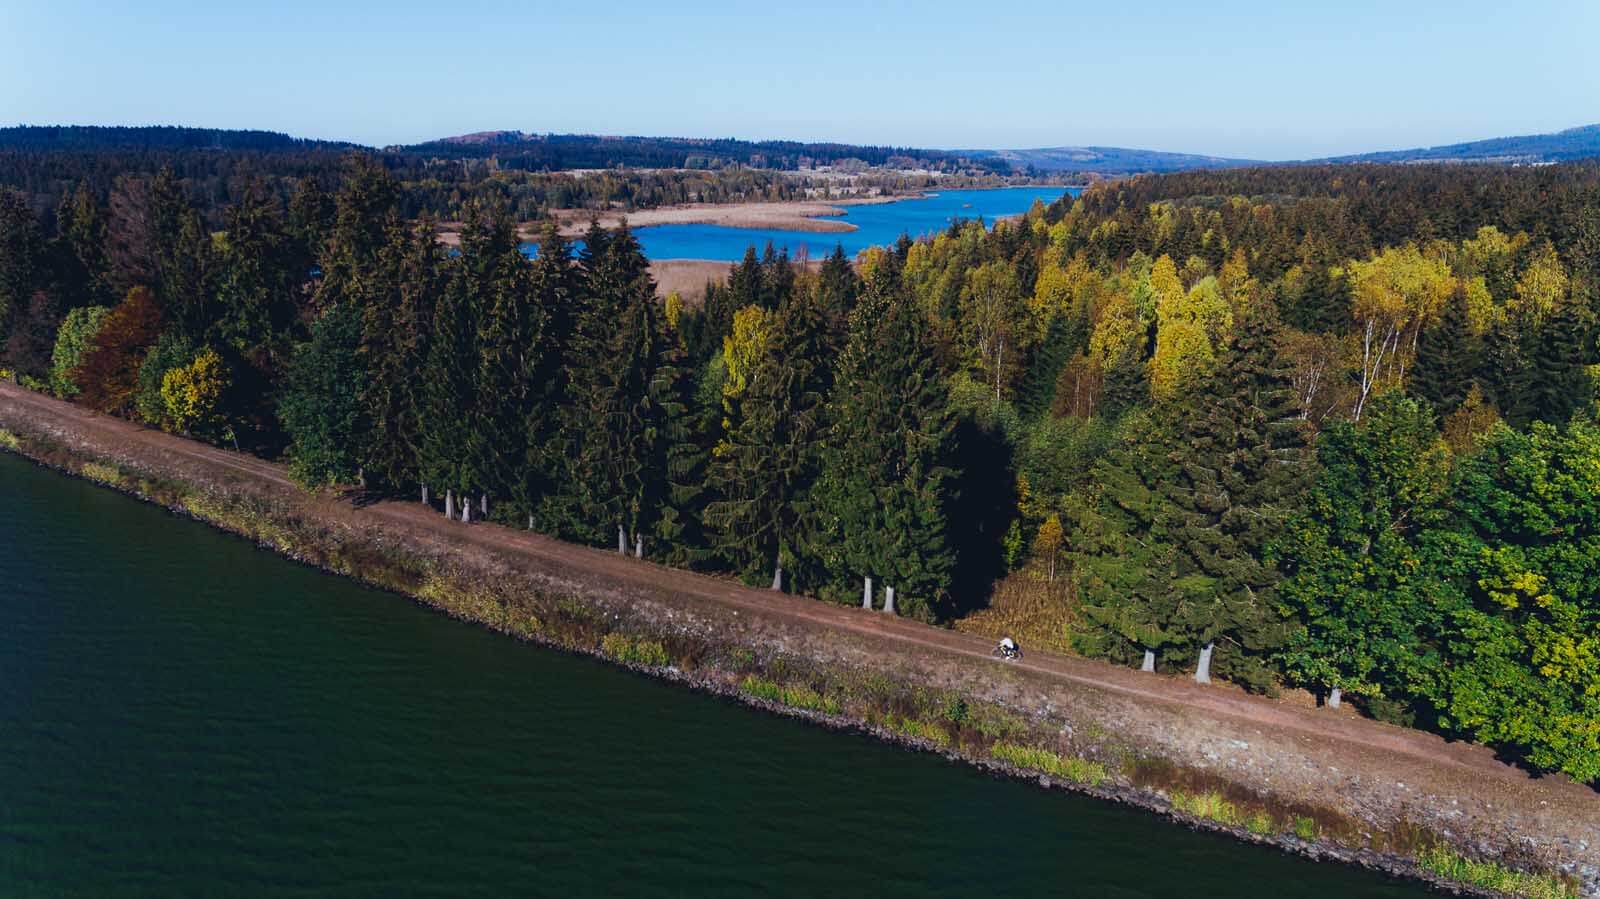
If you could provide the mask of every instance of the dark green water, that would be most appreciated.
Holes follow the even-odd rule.
[[[1420,895],[1420,889],[1188,831],[1118,807],[987,777],[962,766],[811,727],[506,639],[290,563],[201,525],[0,454],[0,896],[395,896],[399,895],[908,896],[962,895],[1380,897]]]

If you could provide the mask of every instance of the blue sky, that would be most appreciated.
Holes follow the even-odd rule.
[[[256,2],[0,0],[0,123],[184,124],[265,129],[384,145],[489,129],[822,140],[944,147],[1021,147],[1098,144],[1265,158],[1296,158],[1554,130],[1600,120],[1600,1],[1530,0],[1522,3],[1214,0],[1210,2],[947,2],[755,3],[619,0],[463,4],[286,0]]]

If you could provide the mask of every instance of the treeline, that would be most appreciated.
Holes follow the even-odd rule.
[[[729,138],[716,139],[560,134],[529,134],[502,132],[474,140],[455,139],[431,142],[402,148],[408,152],[447,158],[496,158],[503,167],[534,171],[553,171],[565,169],[602,169],[618,167],[714,169],[733,165],[752,166],[792,171],[803,167],[803,161],[819,165],[858,160],[872,166],[921,167],[947,172],[985,172],[1007,175],[1012,169],[1006,161],[993,158],[967,158],[944,151],[912,148],[787,141],[748,141]]]
[[[482,159],[444,160],[410,153],[384,153],[371,156],[399,185],[399,206],[404,217],[428,216],[441,221],[459,221],[474,205],[497,204],[518,221],[538,221],[557,209],[633,210],[688,203],[723,203],[791,200],[840,195],[841,191],[907,193],[933,188],[990,187],[1008,183],[997,175],[930,177],[865,171],[844,184],[824,178],[737,166],[712,171],[615,169],[589,172],[519,171]],[[242,202],[246,193],[264,188],[286,204],[309,179],[328,194],[337,189],[346,165],[345,152],[326,148],[302,149],[293,144],[271,150],[166,147],[158,142],[149,147],[115,145],[104,149],[0,149],[0,187],[13,188],[46,224],[65,198],[84,188],[102,204],[110,204],[126,184],[170,174],[208,229],[224,229],[229,208]]]
[[[1397,169],[1392,218],[1383,217],[1373,168],[1294,169],[1271,193],[1173,196],[1185,182],[1201,190],[1261,184],[1262,172],[1136,179],[994,226],[960,222],[934,237],[801,268],[775,249],[751,254],[695,308],[658,296],[632,235],[592,231],[575,259],[552,230],[532,261],[519,252],[506,211],[488,203],[469,209],[459,254],[440,248],[431,222],[405,216],[400,183],[378,163],[358,156],[333,195],[308,183],[284,204],[266,189],[229,209],[224,230],[207,233],[168,176],[105,210],[84,190],[44,225],[15,197],[0,205],[0,299],[7,361],[26,383],[179,432],[285,458],[306,485],[350,484],[419,500],[458,520],[484,518],[838,602],[892,602],[901,613],[947,622],[983,607],[997,578],[1067,585],[1004,619],[1016,636],[1157,670],[1224,676],[1255,690],[1302,684],[1335,704],[1352,695],[1374,715],[1488,743],[1536,768],[1600,780],[1600,427],[1593,422],[1597,297],[1589,228],[1600,202],[1590,170]],[[1532,227],[1517,214],[1530,190],[1573,222]],[[1478,224],[1420,201],[1429,190],[1485,210]],[[1394,222],[1413,222],[1421,231],[1379,244]]]

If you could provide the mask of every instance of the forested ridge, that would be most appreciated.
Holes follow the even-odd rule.
[[[520,222],[540,220],[556,209],[632,210],[677,204],[791,200],[853,192],[913,193],[924,189],[993,186],[1007,183],[1008,165],[994,161],[969,165],[942,152],[786,142],[518,135],[515,139],[479,143],[433,142],[367,152],[401,185],[398,202],[404,216],[461,219],[475,202],[494,202]],[[273,132],[169,127],[0,127],[0,185],[19,192],[36,213],[48,220],[64,198],[83,186],[102,200],[116,191],[118,178],[170,174],[208,228],[222,229],[228,209],[242,202],[245,192],[265,188],[285,204],[310,180],[327,193],[338,189],[351,143],[299,139]],[[817,164],[846,162],[938,169],[941,176],[881,170],[856,172],[848,184],[794,170],[802,157]]]
[[[1005,628],[1025,642],[1267,690],[1303,685],[1335,704],[1352,696],[1376,716],[1490,744],[1531,767],[1600,781],[1600,426],[1594,422],[1600,169],[1582,164],[1531,169],[1311,166],[1151,176],[1103,185],[1012,222],[956,224],[937,236],[799,267],[778,250],[754,251],[695,308],[657,292],[633,235],[592,229],[575,256],[552,228],[531,260],[520,251],[509,209],[491,196],[469,199],[458,253],[439,245],[434,222],[408,207],[406,183],[378,160],[352,156],[336,185],[243,178],[212,225],[173,172],[122,174],[103,192],[84,182],[43,215],[22,195],[0,192],[0,329],[5,363],[22,383],[166,429],[287,461],[308,489],[337,484],[418,499],[462,521],[483,518],[835,602],[892,601],[901,615]]]

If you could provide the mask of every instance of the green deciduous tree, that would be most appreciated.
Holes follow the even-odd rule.
[[[78,395],[80,389],[73,377],[84,355],[92,343],[104,318],[110,311],[109,307],[98,306],[77,307],[68,313],[59,328],[53,350],[49,381],[51,390],[59,397],[69,399]]]
[[[1600,555],[1600,429],[1589,422],[1577,422],[1565,430],[1536,422],[1526,434],[1501,427],[1484,440],[1478,452],[1462,463],[1455,488],[1456,523],[1433,558],[1437,569],[1454,575],[1467,601],[1456,610],[1444,663],[1432,697],[1447,727],[1483,742],[1514,748],[1541,769],[1565,771],[1581,781],[1600,781]]]
[[[1441,627],[1437,579],[1423,564],[1422,532],[1440,524],[1448,487],[1448,455],[1426,405],[1392,392],[1377,398],[1359,424],[1339,422],[1323,433],[1319,445],[1320,471],[1315,489],[1279,539],[1277,551],[1291,571],[1282,591],[1283,601],[1300,624],[1283,649],[1282,658],[1293,678],[1329,693],[1332,706],[1341,693],[1406,700],[1417,695],[1421,683],[1438,664],[1437,640]]]

